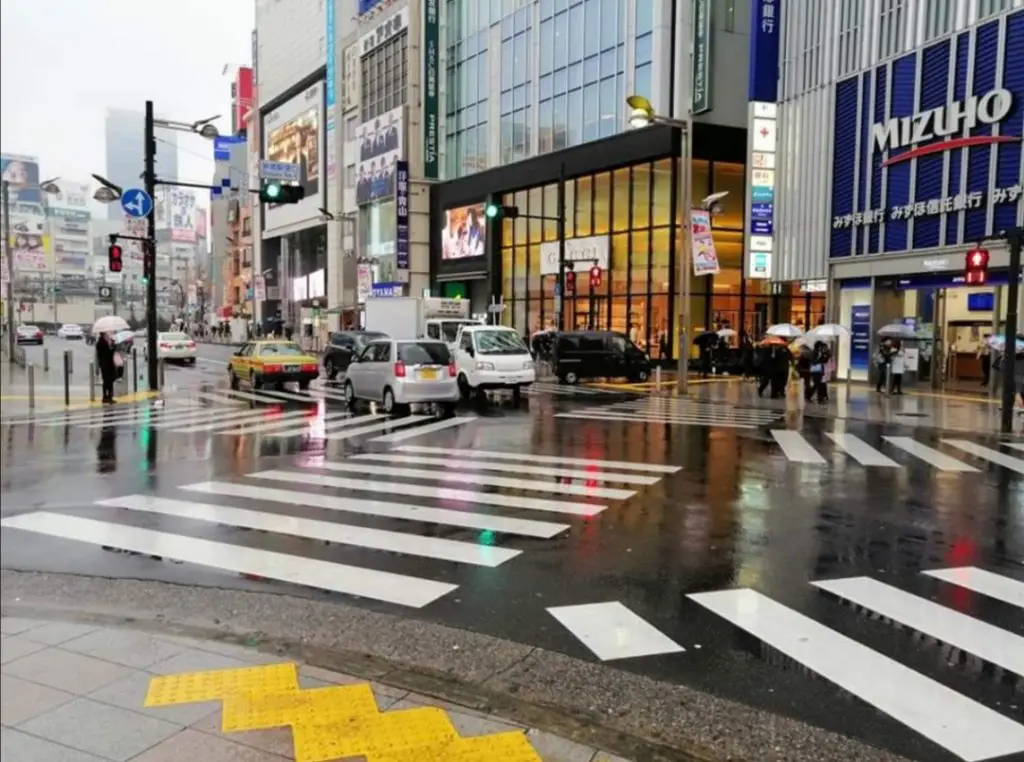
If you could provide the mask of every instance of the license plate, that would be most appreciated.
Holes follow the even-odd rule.
[[[185,345],[183,344],[176,344],[174,348],[178,350],[181,350],[185,348]]]
[[[433,369],[422,369],[418,371],[418,375],[421,380],[437,380],[437,371]]]
[[[296,372],[300,369],[298,365],[286,365],[285,367],[285,371],[288,372]]]

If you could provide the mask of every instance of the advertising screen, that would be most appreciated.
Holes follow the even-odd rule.
[[[484,215],[484,203],[469,206],[445,210],[445,226],[441,233],[442,245],[442,260],[447,261],[482,256],[486,253],[486,219]]]
[[[317,208],[324,206],[323,191],[323,121],[324,98],[323,84],[321,81],[265,116],[263,122],[264,158],[272,161],[299,164],[300,182],[305,191],[305,198],[297,204],[281,205],[266,204],[263,211],[266,231],[320,216]]]

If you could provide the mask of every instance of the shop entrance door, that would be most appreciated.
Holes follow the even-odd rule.
[[[590,297],[585,299],[577,299],[575,306],[575,322],[574,326],[576,330],[592,330],[597,331],[608,330],[607,319],[607,297]]]

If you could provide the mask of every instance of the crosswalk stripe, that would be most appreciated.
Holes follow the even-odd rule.
[[[95,504],[251,529],[372,549],[487,567],[496,567],[519,555],[521,551],[487,545],[363,527],[265,512],[143,495],[128,496],[101,500]]]
[[[224,435],[242,435],[254,433],[264,433],[296,428],[294,419],[285,420],[283,416],[273,421],[261,421],[254,423],[245,423],[241,427],[224,430],[219,430],[218,433]],[[305,430],[320,425],[351,418],[351,412],[346,411],[331,414],[310,416],[307,413],[303,415]]]
[[[628,407],[606,406],[599,408],[590,408],[588,412],[592,410],[616,414],[645,415],[709,419],[716,420],[750,422],[771,422],[781,416],[775,415],[752,414],[741,411],[729,412],[711,410],[700,408],[661,408],[654,406],[641,406]]]
[[[198,399],[221,404],[237,406],[244,404],[244,401],[254,401],[267,402],[267,400],[260,398],[247,399],[252,395],[246,395],[242,398],[235,398],[228,396],[223,392],[228,390],[217,391],[193,392],[194,396]]]
[[[882,436],[884,440],[935,467],[941,471],[961,472],[963,473],[978,472],[977,468],[958,460],[935,449],[919,443],[909,437]]]
[[[445,482],[453,481],[461,484],[503,488],[522,491],[547,492],[613,500],[625,500],[637,495],[634,490],[611,488],[526,479],[520,479],[476,473],[440,469],[434,470],[373,465],[362,462],[312,462],[305,467],[344,473],[357,473],[399,479],[410,479]],[[529,475],[531,467],[523,465],[523,470]]]
[[[407,430],[384,435],[369,440],[376,443],[393,443],[403,441],[437,431],[473,423],[478,420],[476,416],[466,416],[462,417],[455,417]]]
[[[222,410],[214,408],[195,409],[184,411],[173,409],[162,408],[153,410],[148,413],[119,420],[113,422],[106,420],[83,424],[81,428],[103,428],[113,423],[119,425],[148,425],[154,427],[159,424],[167,422],[184,422],[207,419],[214,415],[221,417]],[[228,409],[224,413],[229,416],[234,409]]]
[[[281,405],[281,399],[268,396],[268,394],[262,390],[258,393],[243,392],[238,390],[229,390],[225,389],[220,391],[220,393],[239,399],[266,404]],[[318,401],[302,397],[302,401],[313,403]]]
[[[1017,443],[1005,442],[1002,444],[1006,447],[1019,451],[1024,452],[1024,443]]]
[[[602,460],[598,459],[502,452],[471,449],[449,448],[409,445],[404,445],[395,449],[400,452],[427,454],[452,455],[458,457],[518,461],[528,463],[541,463],[602,468],[616,468],[662,474],[674,474],[683,469],[679,466],[664,465],[623,461]]]
[[[417,608],[421,608],[457,589],[455,585],[404,575],[290,555],[102,521],[41,511],[3,519],[0,523],[6,527],[21,529],[60,538],[85,542],[212,568],[367,598]]]
[[[326,400],[333,401],[346,401],[343,393],[338,391],[330,390],[320,387],[315,389],[311,389],[310,392],[312,395],[321,397]]]
[[[276,389],[260,389],[259,393],[268,397],[293,401],[308,403],[317,403],[319,400],[307,393],[297,393]]]
[[[178,433],[217,432],[239,426],[240,420],[227,421],[215,419],[213,421],[185,426],[172,429]],[[308,411],[302,410],[291,410],[293,411],[282,412],[266,422],[275,422],[284,421],[292,425],[298,420],[308,418]],[[254,411],[252,417],[241,422],[246,424],[266,419],[266,411]]]
[[[794,462],[819,465],[825,464],[826,460],[798,431],[785,429],[772,429],[770,433],[783,452],[788,461]]]
[[[28,423],[32,422],[42,426],[52,426],[77,425],[95,422],[103,423],[128,421],[154,414],[161,414],[165,411],[181,411],[190,412],[196,409],[193,405],[164,405],[158,408],[150,404],[143,406],[139,406],[123,409],[110,407],[62,416],[52,415],[32,421],[24,421]]]
[[[1024,751],[1024,727],[997,713],[873,650],[753,590],[739,589],[708,593],[690,594],[689,598],[777,650],[961,758],[973,762]]]
[[[401,418],[391,418],[383,422],[370,425],[354,429],[347,429],[337,432],[332,432],[325,434],[325,439],[334,441],[350,439],[355,437],[380,431],[390,428],[400,428],[429,419],[431,416],[421,415],[409,415]]]
[[[602,661],[684,652],[686,650],[618,601],[602,603],[551,607],[546,610]]]
[[[275,470],[268,470],[247,475],[252,478],[320,486],[339,489],[445,500],[549,512],[588,517],[594,516],[604,511],[608,506],[598,504],[540,498],[524,497],[397,482],[381,482],[363,479],[339,477],[306,472],[298,473]]]
[[[811,582],[818,588],[952,646],[972,654],[1019,675],[1024,676],[1024,638],[928,600],[908,593],[874,579],[864,576]]]
[[[662,411],[672,411],[676,410],[690,412],[698,411],[709,414],[726,416],[739,415],[769,419],[774,419],[782,416],[781,411],[739,408],[723,405],[689,401],[678,402],[653,398],[645,398],[645,399],[614,403],[606,407],[613,408],[648,409]]]
[[[390,452],[357,454],[350,457],[351,460],[369,460],[416,465],[429,465],[452,469],[495,471],[509,473],[522,473],[524,467],[518,464],[502,463],[493,463],[477,461],[425,456],[406,455]],[[653,485],[660,481],[661,477],[627,473],[618,473],[537,466],[531,466],[530,473],[535,476],[545,476],[605,482],[613,482],[642,485]]]
[[[899,468],[899,464],[872,447],[855,435],[847,434],[826,433],[826,436],[851,457],[863,466],[871,466]]]
[[[299,426],[269,432],[269,436],[276,438],[288,438],[299,436],[309,435],[314,437],[321,436],[329,432],[359,424],[369,423],[388,417],[383,414],[366,414],[358,416],[354,416],[335,421],[328,422],[324,419],[310,419],[309,423],[304,423]]]
[[[1024,610],[1024,583],[977,567],[960,567],[930,570],[925,570],[923,574],[1015,606]]]
[[[942,442],[974,456],[1002,466],[1018,473],[1024,474],[1024,460],[1019,459],[989,448],[961,439],[943,439]]]
[[[266,413],[266,409],[245,408],[244,410],[230,409],[226,412],[213,408],[209,408],[201,415],[190,416],[186,418],[170,416],[161,418],[149,424],[151,428],[162,429],[182,427],[194,424],[199,421],[207,421],[214,420],[218,422],[234,421],[234,425],[238,425],[249,420],[261,419]]]
[[[743,423],[733,423],[725,421],[702,419],[676,419],[625,414],[617,415],[613,414],[577,413],[558,413],[557,418],[630,422],[657,423],[668,424],[710,426],[727,428],[750,429],[755,429],[758,425]]]
[[[530,519],[521,519],[403,503],[343,497],[324,494],[221,482],[202,482],[181,487],[181,489],[208,494],[284,503],[288,505],[303,505],[322,509],[383,518],[443,525],[529,537],[549,539],[569,529],[569,525]]]

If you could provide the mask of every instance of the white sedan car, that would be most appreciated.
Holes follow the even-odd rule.
[[[197,346],[191,337],[184,333],[178,332],[158,333],[157,340],[157,354],[158,358],[166,360],[186,363],[194,365],[197,357]]]
[[[63,339],[75,339],[80,340],[84,338],[84,332],[81,326],[76,324],[63,324],[58,330],[57,337]]]

